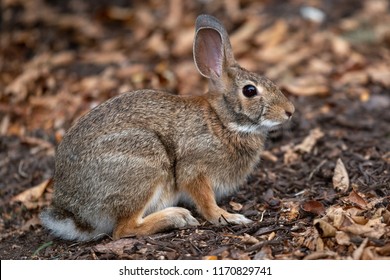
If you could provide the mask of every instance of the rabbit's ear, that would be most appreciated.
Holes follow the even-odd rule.
[[[196,21],[196,30],[194,43],[193,47],[194,59],[199,72],[204,76],[211,79],[215,79],[221,77],[225,68],[235,64],[236,63],[234,58],[228,34],[222,24],[215,18],[209,15],[199,15]]]

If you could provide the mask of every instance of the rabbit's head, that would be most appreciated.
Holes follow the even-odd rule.
[[[215,105],[221,115],[221,111],[228,122],[229,128],[240,132],[257,132],[266,131],[289,120],[294,112],[294,106],[282,93],[275,84],[266,78],[255,73],[246,70],[238,65],[234,57],[228,34],[222,24],[215,18],[209,15],[202,15],[197,18],[196,25],[196,31],[193,49],[195,63],[200,73],[209,80],[210,95],[214,95],[217,101]]]

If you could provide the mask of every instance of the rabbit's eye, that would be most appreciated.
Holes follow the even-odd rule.
[[[251,98],[257,95],[258,92],[257,91],[256,87],[252,85],[245,85],[242,90],[243,95],[248,98]]]

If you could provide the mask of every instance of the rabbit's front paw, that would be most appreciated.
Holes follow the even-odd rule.
[[[248,224],[254,222],[243,215],[239,214],[231,214],[227,212],[226,213],[222,213],[215,219],[213,219],[212,223],[215,224],[223,225],[230,224]]]

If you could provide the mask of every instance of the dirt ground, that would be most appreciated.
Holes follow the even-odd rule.
[[[217,1],[120,1],[85,1],[3,0],[1,12],[0,81],[0,259],[390,259],[390,6],[387,0],[357,1],[350,0],[334,1],[251,1],[247,0]],[[289,126],[271,133],[260,164],[237,193],[219,203],[225,210],[243,214],[255,222],[248,225],[216,227],[205,221],[191,209],[201,223],[200,227],[180,229],[140,238],[131,237],[113,242],[109,235],[99,241],[84,243],[67,242],[53,238],[40,224],[38,213],[50,203],[52,190],[49,182],[53,174],[55,148],[66,131],[77,118],[101,102],[124,91],[141,88],[167,89],[177,94],[187,95],[196,92],[204,92],[206,83],[197,72],[192,60],[192,45],[195,17],[202,13],[210,13],[221,19],[229,32],[236,58],[246,68],[261,73],[275,81],[297,109]]]

